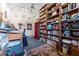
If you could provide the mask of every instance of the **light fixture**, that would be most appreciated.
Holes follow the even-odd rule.
[[[31,11],[30,9],[30,14],[34,8],[35,9],[36,9],[33,3],[30,7]]]
[[[32,4],[31,7],[32,9],[36,9],[34,6],[34,4]]]
[[[27,12],[27,9],[23,10],[26,12]]]

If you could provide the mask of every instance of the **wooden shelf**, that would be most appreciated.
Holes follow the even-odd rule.
[[[57,43],[59,42],[52,39],[47,38],[48,40],[53,41]]]
[[[45,8],[44,10],[43,10],[38,14],[40,14],[46,10]]]
[[[60,30],[58,29],[52,29],[58,31]]]
[[[42,30],[46,30],[44,29],[39,29]]]
[[[52,25],[56,25],[60,23],[59,22],[57,23],[52,23]]]
[[[46,35],[46,33],[40,32],[40,34],[42,34]]]
[[[72,31],[79,31],[79,29],[63,29],[61,30]]]
[[[55,6],[57,4],[55,3],[52,4],[48,7],[47,8],[48,10]]]
[[[47,21],[45,19],[44,21],[40,21],[40,23],[43,23]]]
[[[39,26],[42,27],[46,27],[46,25],[41,25],[43,26]]]
[[[47,29],[47,31],[52,31],[52,29]]]
[[[45,37],[49,40],[56,42],[56,41],[52,39],[52,37],[57,37],[59,39],[58,46],[59,48],[57,49],[60,55],[62,55],[62,56],[68,56],[68,54],[63,53],[63,49],[62,49],[63,46],[62,46],[62,41],[63,39],[67,39],[67,40],[76,40],[79,41],[79,37],[75,37],[76,36],[66,37],[66,36],[62,36],[63,31],[73,31],[73,32],[79,32],[79,29],[73,29],[72,27],[71,29],[62,29],[62,26],[63,24],[68,23],[68,24],[71,24],[71,25],[76,23],[79,22],[79,20],[71,19],[69,20],[66,19],[66,20],[62,20],[62,16],[66,14],[70,16],[72,16],[74,14],[79,12],[79,8],[74,8],[75,9],[69,10],[69,11],[65,12],[62,13],[62,9],[63,9],[67,7],[69,8],[68,5],[69,3],[65,3],[62,5],[60,3],[52,3],[52,4],[47,4],[41,8],[42,12],[43,13],[45,11],[46,12],[46,20],[45,21],[42,21],[42,24],[44,24],[44,22],[45,22],[46,27],[47,27],[48,24],[51,23],[51,26],[53,27],[53,25],[58,25],[59,26],[59,29],[54,29],[53,28],[49,30],[46,28],[46,33],[45,34],[46,34]],[[78,53],[77,54],[75,54],[75,52],[72,52],[72,50],[74,51],[75,50],[76,52],[79,52],[79,50],[77,50],[78,48],[75,47],[71,47],[71,44],[69,44],[69,47],[71,47],[70,51],[71,51],[72,54],[72,56],[73,54],[78,55]],[[50,32],[55,30],[59,32],[59,35],[54,35],[54,34],[48,34],[48,32],[47,31],[50,31]],[[48,36],[47,35],[50,35],[51,38],[48,38]],[[45,10],[42,10],[42,8],[45,8]],[[56,21],[60,21],[56,23]],[[69,52],[69,55],[70,55],[70,52]],[[44,18],[41,19],[43,20]],[[45,14],[43,14],[41,16]],[[64,45],[65,43],[63,43]],[[43,30],[43,29],[40,29]],[[52,8],[54,8],[52,9]],[[44,37],[42,36],[42,37]],[[55,13],[54,13],[55,12]],[[41,24],[41,23],[40,23]],[[71,33],[70,34],[71,34]],[[44,35],[44,34],[43,34]]]
[[[77,37],[71,37],[61,36],[61,38],[69,39],[74,40],[79,40],[79,38]]]
[[[64,13],[62,13],[62,15],[67,14],[71,15],[78,12],[79,8],[75,8],[71,10]]]
[[[47,7],[47,4],[46,4],[38,11],[40,11],[45,8],[46,5]]]
[[[43,19],[47,18],[46,17],[46,16],[42,17],[41,16],[40,20]]]
[[[40,17],[46,14],[45,11],[44,13],[40,15]]]
[[[74,23],[79,22],[79,20],[75,20],[75,19],[71,21],[61,21],[61,23]]]
[[[58,31],[60,29],[50,29],[52,30],[48,30],[46,31],[51,31],[55,30]]]
[[[55,20],[51,19],[50,21],[49,19],[47,23],[57,24],[60,22],[55,22],[60,20]],[[52,23],[52,22],[53,22],[54,23]]]
[[[50,35],[53,36],[60,37],[58,35]]]
[[[68,3],[65,3],[60,7],[64,8],[68,6]]]
[[[59,16],[59,13],[56,14],[50,17],[47,18],[49,19],[54,18]]]
[[[49,11],[51,12],[48,12],[48,15],[52,14],[53,11]]]
[[[40,14],[46,10],[46,8],[44,8],[48,5],[46,4],[38,11],[40,11],[39,15]]]

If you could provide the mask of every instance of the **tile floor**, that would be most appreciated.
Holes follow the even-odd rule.
[[[44,44],[44,43],[38,40],[36,40],[32,37],[27,37],[28,44],[29,45],[25,48],[29,50],[35,48]]]
[[[34,50],[36,48],[38,48],[34,51],[37,52],[35,51],[40,49],[41,52],[42,48],[39,47],[41,47],[46,44],[44,44],[44,43],[38,40],[36,40],[32,37],[27,37],[28,45],[26,48],[24,56],[27,56],[27,52],[30,51],[31,53],[33,49]],[[52,51],[53,53],[49,55],[52,56],[57,56],[57,53],[55,49],[53,47],[54,51]],[[29,56],[29,55],[28,54],[28,56]],[[41,54],[41,56],[42,56],[42,55]]]

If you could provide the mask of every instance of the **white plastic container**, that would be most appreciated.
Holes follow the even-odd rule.
[[[71,43],[71,40],[63,39],[62,41],[69,44]]]
[[[78,41],[74,40],[72,40],[72,45],[77,46],[78,46]]]

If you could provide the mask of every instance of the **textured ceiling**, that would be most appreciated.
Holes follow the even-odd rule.
[[[31,9],[31,7],[32,3],[10,3],[6,4],[10,7],[9,8],[13,9],[11,8],[15,9],[20,8],[17,10],[21,10],[24,9],[22,8],[27,9],[28,12],[32,11],[34,13],[39,13],[39,9],[45,4],[41,3],[33,3],[33,5],[35,8],[36,9]]]
[[[9,3],[6,5],[13,6],[14,6],[22,8],[30,9],[30,6],[33,4],[31,3]],[[36,9],[40,9],[44,4],[42,3],[33,3]]]
[[[11,10],[17,10],[18,11],[26,12],[28,16],[29,17],[33,19],[35,19],[38,18],[39,15],[39,10],[44,5],[43,3],[33,3],[33,5],[35,9],[31,9],[32,3],[9,3],[7,5]],[[25,11],[25,10],[27,10]],[[27,12],[26,11],[27,11]]]

